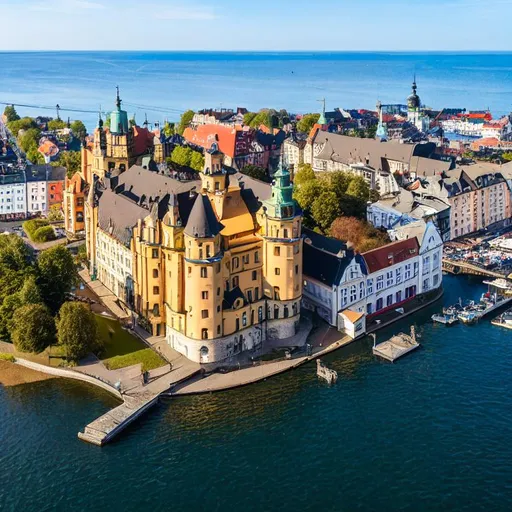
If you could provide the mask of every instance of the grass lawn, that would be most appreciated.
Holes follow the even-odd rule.
[[[140,340],[122,328],[118,321],[108,318],[104,316],[96,315],[98,326],[99,334],[103,341],[104,345],[104,350],[101,356],[103,363],[110,369],[117,369],[140,363],[142,363],[142,370],[145,371],[163,366],[167,363],[156,352],[149,348]]]

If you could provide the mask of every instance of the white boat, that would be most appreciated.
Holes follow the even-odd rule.
[[[459,320],[456,314],[435,314],[431,317],[434,323],[439,323],[450,326],[458,322]]]

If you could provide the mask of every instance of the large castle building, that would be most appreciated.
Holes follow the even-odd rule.
[[[99,280],[136,313],[140,322],[155,335],[165,336],[170,346],[193,361],[207,363],[222,361],[246,351],[264,350],[264,340],[290,338],[298,329],[302,291],[302,244],[301,231],[302,215],[292,197],[292,185],[289,172],[282,168],[275,174],[271,197],[261,202],[253,192],[229,173],[223,163],[223,155],[214,144],[205,153],[205,166],[199,180],[183,182],[171,178],[169,174],[136,164],[134,158],[134,127],[130,127],[118,99],[117,110],[111,116],[110,130],[104,130],[101,124],[95,132],[92,150],[84,150],[81,175],[70,182],[70,202],[84,197],[84,223],[90,275]],[[80,196],[73,195],[71,191],[79,191]]]

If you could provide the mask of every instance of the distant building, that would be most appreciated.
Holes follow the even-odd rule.
[[[48,165],[35,165],[27,167],[25,171],[26,177],[27,216],[33,216],[39,214],[47,214],[52,206],[61,208],[63,200],[63,191],[66,175],[66,169],[63,167],[55,167]]]
[[[26,182],[24,172],[13,174],[0,174],[0,220],[14,220],[26,218],[27,209],[26,196]]]
[[[417,86],[415,78],[412,85],[412,91],[411,95],[407,99],[407,121],[412,125],[416,127],[418,131],[425,133],[429,131],[430,125],[430,118],[427,116],[422,107],[420,98],[417,93]]]

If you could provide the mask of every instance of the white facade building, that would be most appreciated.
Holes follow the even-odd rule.
[[[25,218],[27,209],[26,198],[26,189],[24,172],[17,174],[0,175],[0,220],[20,219]]]

